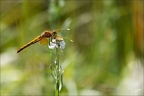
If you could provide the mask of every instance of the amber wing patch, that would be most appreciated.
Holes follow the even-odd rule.
[[[47,38],[43,38],[40,40],[40,44],[45,45],[47,44],[48,40]]]

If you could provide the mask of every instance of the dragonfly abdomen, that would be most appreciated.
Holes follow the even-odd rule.
[[[20,48],[18,49],[17,53],[18,53],[27,47],[41,40],[41,36],[37,36],[36,38],[31,41]]]

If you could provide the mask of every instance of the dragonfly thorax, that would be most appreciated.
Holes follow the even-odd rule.
[[[41,35],[41,37],[49,37],[47,38],[51,37],[52,33],[51,35],[51,32],[47,31],[44,31]]]

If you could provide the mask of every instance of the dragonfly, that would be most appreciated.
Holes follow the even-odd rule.
[[[42,33],[42,34],[36,37],[32,40],[23,46],[18,49],[17,52],[18,53],[25,49],[26,48],[32,45],[33,44],[38,43],[36,42],[40,42],[40,44],[45,45],[46,45],[48,41],[48,37],[50,41],[51,40],[55,39],[55,40],[60,42],[63,41],[63,38],[60,36],[56,34],[62,30],[64,30],[66,29],[57,29],[55,30],[46,30],[43,32]],[[66,31],[67,30],[71,30],[67,28]]]

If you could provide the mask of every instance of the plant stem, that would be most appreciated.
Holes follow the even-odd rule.
[[[59,96],[59,79],[58,81],[57,79],[56,84],[55,96]]]
[[[58,74],[59,72],[59,66],[60,68],[59,61],[59,48],[56,48],[56,55],[57,63],[56,63],[58,67]]]
[[[55,96],[59,96],[59,88],[60,84],[59,79],[60,81],[60,76],[59,69],[60,71],[59,67],[60,69],[59,60],[59,51],[58,53],[59,49],[57,47],[56,50],[56,63],[57,69],[56,67],[57,73],[57,78],[56,83]]]

